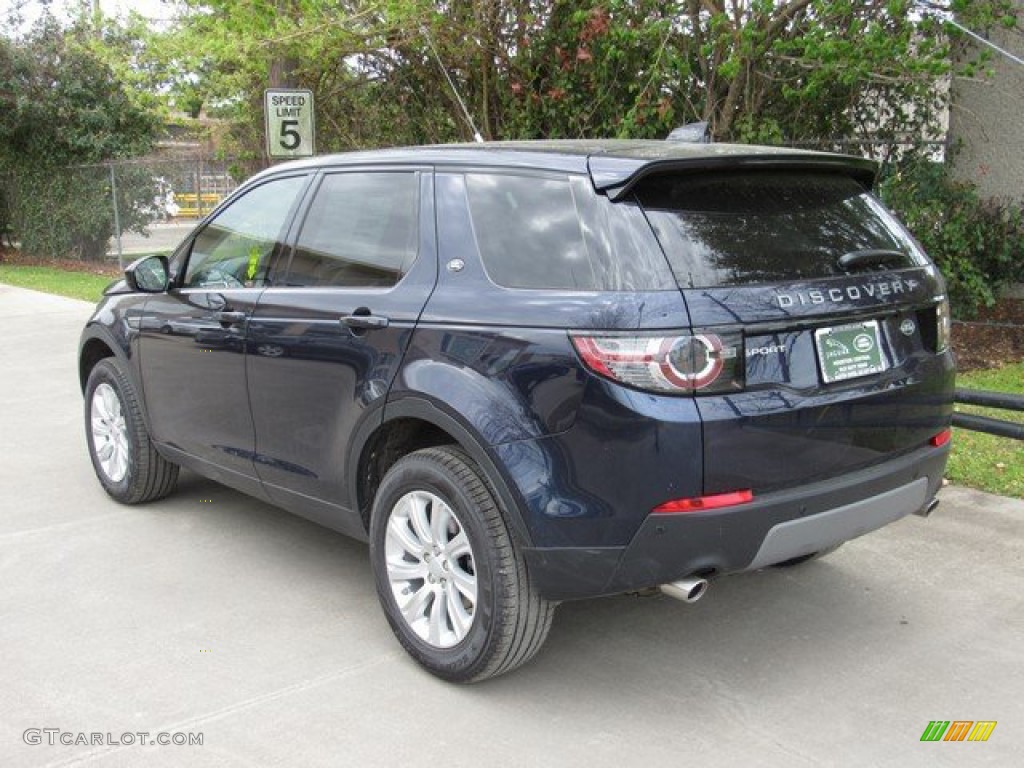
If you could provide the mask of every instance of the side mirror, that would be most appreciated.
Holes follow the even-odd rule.
[[[166,257],[161,255],[151,255],[139,259],[125,268],[125,277],[128,287],[133,291],[148,293],[159,293],[165,291],[168,286],[168,262]]]

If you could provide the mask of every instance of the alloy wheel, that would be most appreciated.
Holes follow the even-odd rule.
[[[90,412],[92,439],[96,457],[105,476],[112,482],[117,483],[123,480],[129,469],[131,457],[127,426],[120,399],[117,393],[110,384],[103,382],[98,385],[93,393]]]
[[[477,606],[477,580],[473,551],[465,530],[452,508],[440,497],[428,491],[413,491],[402,496],[393,507],[387,525],[385,542],[386,572],[396,604],[403,619],[419,638],[435,648],[450,648],[463,641],[472,626]]]

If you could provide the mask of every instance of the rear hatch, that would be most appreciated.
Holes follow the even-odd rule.
[[[954,366],[947,350],[948,310],[942,279],[914,240],[865,187],[863,173],[778,167],[765,170],[672,171],[643,177],[628,192],[642,207],[665,253],[684,298],[695,331],[729,340],[729,351],[738,357],[731,391],[696,395],[704,433],[705,494],[722,493],[745,487],[761,493],[833,477],[921,448],[950,425]]]

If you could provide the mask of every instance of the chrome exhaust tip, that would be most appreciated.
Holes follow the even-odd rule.
[[[697,577],[692,577],[665,584],[660,585],[659,589],[666,595],[686,603],[694,603],[703,597],[708,588],[709,583],[706,579]]]
[[[933,498],[927,505],[916,512],[916,515],[927,518],[933,512],[940,502],[938,498]]]

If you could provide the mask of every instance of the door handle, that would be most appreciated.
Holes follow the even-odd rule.
[[[389,319],[384,316],[374,315],[367,313],[355,313],[350,315],[340,318],[340,323],[351,330],[374,330],[387,328],[389,324]]]
[[[231,325],[244,322],[246,318],[246,313],[242,311],[218,311],[213,313],[216,320],[222,324]]]

